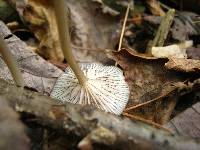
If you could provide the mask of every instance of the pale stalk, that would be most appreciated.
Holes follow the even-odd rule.
[[[57,22],[59,35],[61,46],[64,56],[68,63],[71,68],[76,76],[80,84],[83,85],[86,83],[86,78],[80,67],[76,61],[72,53],[70,38],[69,31],[69,21],[67,7],[66,0],[52,0],[54,5],[56,18]]]
[[[3,38],[2,37],[1,35],[0,37],[0,52],[3,58],[3,59],[7,65],[10,71],[15,82],[17,86],[24,87],[24,84],[22,74],[18,67],[16,59],[13,57],[10,51]]]

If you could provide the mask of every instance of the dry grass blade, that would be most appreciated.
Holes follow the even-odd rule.
[[[175,90],[173,89],[170,90],[170,91],[166,93],[151,100],[143,103],[141,103],[137,105],[131,106],[125,109],[124,112],[129,112],[127,111],[133,110],[146,105],[159,100],[164,100],[162,98],[169,94],[173,91]]]
[[[123,115],[131,119],[141,121],[142,122],[150,125],[157,128],[162,129],[170,133],[172,133],[172,131],[167,128],[166,128],[159,124],[146,119],[142,118],[138,116],[132,115],[127,113],[123,113]]]
[[[125,30],[127,20],[130,8],[130,3],[127,7],[127,8],[124,21],[123,24],[122,31],[121,32],[119,44],[118,49],[119,52],[121,50],[122,42]]]
[[[118,52],[121,50],[123,38],[125,30],[127,20],[130,8],[130,4],[128,4],[125,16],[122,29],[121,33],[120,38],[118,49]],[[117,66],[117,62],[116,61],[115,66]]]

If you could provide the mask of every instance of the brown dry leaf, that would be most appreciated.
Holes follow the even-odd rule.
[[[186,51],[188,58],[191,59],[200,60],[200,47],[194,48],[196,47],[190,47],[192,48],[188,48]]]
[[[107,14],[104,14],[99,10],[100,4],[93,2],[90,0],[75,0],[77,1],[71,0],[67,1],[70,10],[71,20],[71,33],[72,44],[76,46],[81,47],[95,49],[102,48],[100,49],[109,48],[113,48],[116,43],[112,41],[117,41],[112,39],[114,33],[116,33],[117,26],[116,22],[116,18],[113,17]],[[49,59],[59,61],[63,61],[63,56],[59,44],[57,30],[57,26],[53,8],[49,1],[44,2],[36,0],[9,0],[14,4],[16,8],[19,13],[29,25],[30,28],[40,42],[39,48],[39,52]],[[83,62],[87,61],[105,61],[106,57],[101,53],[97,55],[96,53],[89,51],[76,48],[72,48],[76,51],[75,55],[78,60]]]
[[[199,15],[191,12],[182,11],[184,12],[178,11],[175,16],[173,22],[173,23],[170,30],[171,36],[172,38],[181,42],[188,40],[188,37],[197,36],[197,38],[200,34],[200,24],[194,22],[198,22]],[[145,16],[144,19],[145,21],[150,22],[150,23],[155,25],[159,25],[162,19],[161,18],[163,17],[153,16]]]
[[[30,148],[30,145],[29,140],[25,133],[25,128],[23,124],[19,121],[19,117],[17,113],[9,107],[7,103],[2,96],[1,98],[0,96],[0,133],[1,137],[0,142],[0,149],[3,150],[12,150],[14,146],[14,149],[17,150],[26,150]]]
[[[183,77],[179,76],[174,72],[169,71],[165,69],[164,65],[167,60],[165,59],[157,59],[153,57],[144,56],[140,57],[140,55],[129,49],[123,49],[119,52],[108,52],[108,57],[116,61],[122,68],[124,72],[126,80],[128,83],[131,91],[129,103],[127,107],[142,103],[157,98],[158,100],[154,102],[144,106],[132,111],[131,110],[127,111],[132,114],[140,116],[147,119],[152,120],[158,123],[164,123],[168,120],[170,115],[173,110],[177,100],[178,95],[176,89],[178,88],[177,83],[183,81],[184,79]]]
[[[169,60],[165,65],[166,68],[169,69],[175,70],[178,71],[185,72],[190,73],[188,72],[199,73],[200,71],[200,60],[187,59],[175,58],[169,58]]]
[[[165,13],[160,6],[159,2],[156,0],[146,0],[146,2],[148,5],[150,10],[153,15],[164,16],[165,14]]]
[[[102,6],[101,7],[103,13],[107,13],[111,15],[116,16],[120,14],[123,9],[125,10],[129,4],[131,7],[132,8],[133,8],[133,4],[134,5],[132,0],[122,0],[124,1],[120,0],[90,0],[98,3]]]
[[[9,48],[16,59],[22,71],[24,80],[27,87],[33,88],[42,93],[46,93],[49,94],[57,78],[62,72],[61,70],[51,64],[47,62],[42,58],[30,50],[25,43],[18,38],[10,32],[10,31],[7,27],[3,22],[0,22],[0,33],[4,38],[7,43]],[[0,57],[0,77],[8,81],[12,82],[12,77],[6,65],[2,59]]]
[[[192,103],[194,104],[176,116],[168,122],[165,126],[166,127],[172,130],[173,132],[182,136],[187,136],[187,137],[199,139],[200,137],[200,125],[199,127],[200,119],[200,110],[199,112],[200,106],[199,98],[200,90],[200,77],[192,82],[189,82],[183,86],[182,87],[180,86],[179,90],[182,94],[183,93],[182,97],[179,102],[181,103],[177,106],[181,106],[182,104],[182,109],[181,107],[177,107],[179,108],[178,112],[184,109],[186,104],[184,103]],[[191,97],[191,95],[188,97],[184,95],[187,94],[192,94],[190,93],[194,94],[194,97]]]
[[[63,61],[64,57],[61,50],[58,38],[58,34],[56,21],[53,7],[52,6],[51,1],[47,1],[43,0],[42,1],[34,0],[30,0],[26,1],[22,0],[10,0],[15,6],[18,12],[28,24],[29,27],[34,34],[36,38],[40,41],[39,48],[39,53],[43,55],[45,58],[54,60]]]
[[[200,138],[200,102],[198,102],[191,107],[186,110],[174,118],[166,125],[165,126],[170,129],[175,133],[186,136],[194,138]]]
[[[172,37],[177,40],[182,41],[180,42],[187,40],[189,36],[199,36],[200,34],[200,25],[198,23],[194,23],[199,20],[199,15],[191,12],[183,11],[184,12],[179,11],[181,12],[177,12],[175,18],[174,17],[174,22],[171,29]]]

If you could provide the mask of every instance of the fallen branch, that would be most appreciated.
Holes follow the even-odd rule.
[[[0,97],[0,136],[1,134],[0,143],[0,149],[3,150],[13,150],[11,149],[20,150],[26,150],[30,148],[30,143],[28,138],[25,133],[25,126],[20,122],[18,114],[11,108],[8,105],[4,98]],[[14,148],[12,147],[15,146]]]
[[[70,133],[80,137],[79,145],[78,143],[79,148],[92,148],[101,144],[108,146],[109,148],[126,149],[133,149],[131,148],[143,149],[195,149],[193,150],[200,149],[200,144],[193,140],[185,138],[170,134],[161,130],[154,129],[153,127],[149,126],[137,121],[132,121],[126,118],[123,118],[116,116],[103,112],[97,110],[88,106],[83,106],[66,103],[66,105],[62,104],[59,104],[54,100],[46,96],[33,92],[29,90],[23,90],[0,79],[0,96],[3,96],[8,102],[16,111],[34,115],[38,124],[44,127],[50,128],[56,130],[62,130],[66,135]]]

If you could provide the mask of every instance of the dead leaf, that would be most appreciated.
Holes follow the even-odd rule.
[[[199,110],[200,106],[199,98],[200,86],[200,77],[192,82],[187,82],[189,83],[179,89],[179,90],[186,94],[191,92],[195,93],[195,94],[197,98],[196,100],[197,102],[184,111],[182,112],[174,118],[170,120],[171,121],[164,126],[167,127],[171,129],[175,133],[184,136],[186,136],[199,139],[200,135],[199,125],[200,119],[200,114]],[[190,101],[190,105],[193,98],[189,97],[184,97],[184,94],[183,96],[183,100]],[[183,101],[182,103],[184,103]]]
[[[124,10],[125,11],[128,5],[128,3],[131,7],[132,10],[133,6],[134,5],[132,0],[123,0],[125,1],[117,0],[112,1],[114,0],[91,0],[98,3],[101,5],[101,10],[102,8],[103,13],[107,13],[111,15],[116,16],[120,14],[121,14],[122,10]]]
[[[167,58],[171,57],[176,58],[187,58],[186,49],[193,46],[193,41],[184,41],[184,42],[177,44],[170,45],[161,47],[152,47],[151,52],[151,53],[154,57],[161,58]]]
[[[199,36],[200,34],[200,27],[199,23],[197,23],[199,19],[199,15],[191,12],[184,12],[178,11],[175,16],[173,22],[172,26],[170,30],[171,36],[172,38],[181,42],[188,40],[188,37],[193,36]],[[155,16],[148,16],[148,15],[144,17],[144,20],[154,25],[159,25],[161,21],[161,17]]]
[[[159,100],[153,103],[139,109],[131,111],[129,109],[129,113],[140,116],[147,119],[152,120],[158,123],[163,123],[167,121],[176,103],[178,95],[176,91],[176,87],[175,84],[184,80],[184,77],[179,76],[174,72],[169,71],[165,69],[164,65],[167,60],[165,59],[157,59],[153,57],[146,56],[146,59],[143,54],[141,58],[138,53],[136,56],[130,49],[124,49],[119,52],[108,52],[108,57],[112,59],[117,61],[117,62],[123,70],[127,83],[128,81],[129,87],[131,92],[129,102],[127,107],[133,106],[137,104],[149,101],[157,97]]]
[[[191,59],[200,60],[200,47],[194,48],[196,47],[190,47],[192,48],[188,48],[186,51],[188,58]]]
[[[189,37],[187,36],[196,35],[200,35],[200,28],[199,24],[195,24],[196,18],[200,15],[190,12],[177,12],[177,15],[175,16],[173,25],[171,30],[172,34],[172,37],[177,40],[182,41],[186,40]]]
[[[83,0],[68,0],[67,3],[69,7],[70,11],[71,21],[71,37],[72,45],[79,46],[79,47],[95,49],[113,48],[119,40],[112,40],[115,36],[118,26],[116,22],[116,18],[98,11],[101,6],[97,3],[93,2],[90,0],[81,1]],[[49,1],[43,2],[44,1],[32,0],[23,1],[19,0],[10,0],[15,6],[17,10],[21,16],[28,23],[29,27],[36,37],[40,42],[39,47],[39,53],[42,54],[48,59],[59,61],[63,61],[63,56],[60,48],[57,30],[57,26],[53,8]],[[105,56],[103,53],[97,54],[93,52],[81,49],[73,48],[76,59],[81,62],[92,62],[107,61]]]
[[[165,14],[165,13],[160,6],[159,2],[156,0],[146,0],[146,4],[147,3],[152,14],[158,16],[156,15],[160,16],[164,16]]]
[[[70,9],[72,21],[72,37],[71,37],[73,45],[85,48],[97,49],[114,48],[114,47],[118,42],[118,38],[116,41],[116,34],[117,30],[119,27],[117,23],[116,22],[116,18],[113,17],[107,14],[103,14],[100,10],[99,12],[100,5],[89,0],[81,1],[83,0],[69,0],[68,5]],[[94,51],[90,51],[76,48],[74,48],[76,59],[80,62],[104,62],[108,61],[107,57],[102,53],[98,53]]]
[[[31,88],[35,89],[40,92],[43,93],[49,94],[57,78],[62,72],[61,70],[51,64],[47,62],[42,58],[30,50],[29,49],[26,44],[10,32],[10,31],[3,22],[0,22],[0,33],[4,38],[7,43],[9,48],[16,58],[19,65],[22,71],[24,80],[26,85],[27,86]],[[6,65],[2,59],[0,59],[0,75],[3,79],[13,83],[11,74],[10,73]]]
[[[169,58],[169,60],[165,65],[166,68],[168,69],[175,70],[177,71],[191,73],[189,72],[195,73],[199,73],[200,71],[200,60],[187,59],[175,58]]]
[[[186,53],[186,49],[182,49],[176,44],[171,45],[162,47],[152,47],[151,52],[154,57],[161,58],[166,58],[170,57],[179,58],[185,58],[187,57]]]
[[[200,110],[200,102],[198,102],[191,107],[186,110],[171,120],[165,127],[169,128],[176,133],[180,135],[186,136],[194,138],[200,138]]]
[[[61,50],[59,41],[58,37],[58,33],[56,20],[55,17],[54,10],[50,1],[46,1],[42,0],[43,1],[33,0],[23,1],[15,0],[11,0],[12,4],[14,4],[18,12],[24,19],[29,25],[29,27],[34,34],[36,38],[40,41],[39,48],[39,53],[42,54],[45,58],[59,61],[63,61],[64,57]]]
[[[64,71],[65,71],[65,70],[68,66],[68,64],[55,61],[51,60],[49,62],[60,69]]]
[[[30,148],[30,145],[29,140],[25,133],[25,128],[23,124],[19,121],[19,117],[17,113],[9,107],[7,103],[2,96],[1,98],[0,96],[0,134],[1,136],[0,149],[5,150],[9,150],[13,149],[13,145],[15,150],[26,150]]]

